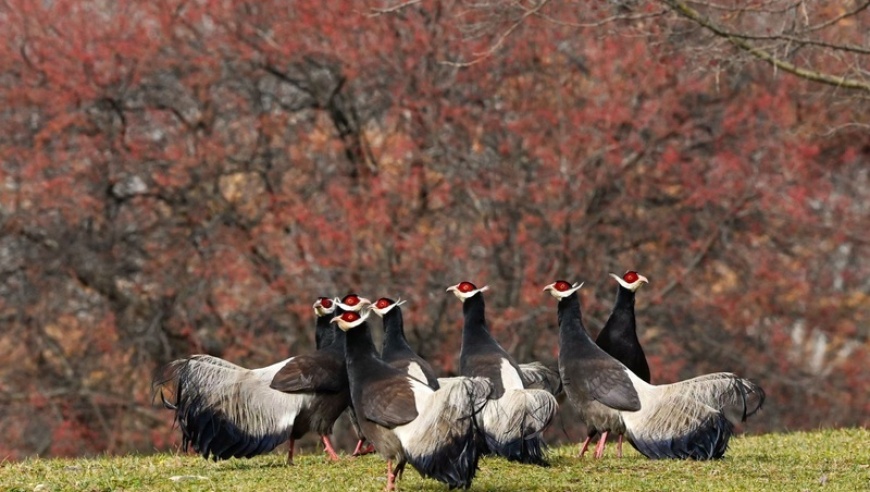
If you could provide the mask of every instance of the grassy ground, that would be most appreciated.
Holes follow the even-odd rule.
[[[733,439],[725,459],[714,462],[651,461],[630,450],[622,460],[614,458],[615,449],[611,444],[603,460],[577,459],[575,446],[550,449],[551,468],[512,464],[496,458],[482,460],[472,489],[480,491],[562,491],[566,490],[603,491],[659,490],[672,491],[835,491],[853,491],[870,490],[870,429],[847,429],[808,433],[774,434]],[[214,490],[373,491],[385,486],[385,462],[376,455],[330,463],[321,455],[298,456],[295,466],[285,466],[283,454],[273,454],[252,459],[214,463],[195,456],[161,454],[146,456],[107,457],[98,459],[54,460],[32,459],[15,463],[4,463],[0,469],[0,491],[90,491],[123,490],[190,491]],[[399,485],[400,490],[448,490],[433,480],[425,480],[409,467]]]

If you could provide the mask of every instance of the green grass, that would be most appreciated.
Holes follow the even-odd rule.
[[[550,468],[513,464],[497,458],[482,459],[472,490],[485,491],[563,491],[567,490],[602,491],[662,490],[667,491],[799,491],[870,490],[870,429],[844,429],[806,433],[775,434],[734,438],[725,459],[713,462],[649,461],[630,449],[623,459],[614,458],[615,446],[609,445],[604,460],[575,459],[577,446],[550,449]],[[322,455],[299,455],[294,466],[285,466],[283,454],[276,453],[252,459],[214,463],[195,456],[166,454],[85,459],[29,459],[22,462],[4,463],[0,469],[0,491],[90,491],[123,490],[187,491],[217,490],[369,491],[382,489],[385,484],[385,461],[374,455],[331,463]],[[447,491],[443,484],[421,478],[410,466],[399,486],[400,490]]]

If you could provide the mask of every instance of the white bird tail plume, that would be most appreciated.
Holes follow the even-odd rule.
[[[540,389],[508,389],[499,400],[489,400],[477,420],[485,437],[487,447],[498,454],[514,461],[537,464],[546,464],[544,456],[545,444],[542,438],[542,432],[550,423],[558,407],[556,399],[550,392]]]
[[[558,396],[563,390],[562,382],[558,370],[554,370],[546,366],[540,362],[536,362],[527,363],[518,365],[520,376],[526,389],[538,389],[547,391],[554,396]]]
[[[175,411],[175,418],[182,432],[184,450],[190,446],[206,458],[225,459],[232,457],[250,457],[270,451],[289,438],[295,419],[308,396],[303,394],[287,394],[273,390],[269,386],[274,374],[286,364],[287,360],[260,369],[250,370],[212,356],[197,355],[174,361],[161,368],[151,386],[160,393],[164,406]]]
[[[764,391],[754,383],[730,373],[715,373],[672,384],[653,386],[646,383],[632,375],[632,381],[640,397],[641,408],[638,412],[621,412],[631,443],[644,455],[651,458],[716,459],[724,456],[735,423],[743,421],[761,408],[765,398]]]
[[[480,455],[476,443],[477,428],[475,417],[484,407],[493,389],[492,383],[486,378],[453,377],[455,378],[439,378],[440,388],[434,391],[422,382],[413,381],[418,417],[410,423],[393,429],[401,442],[408,462],[424,476],[431,477],[446,483],[452,488],[469,487],[474,477]]]
[[[749,380],[741,378],[732,373],[721,372],[701,376],[669,385],[661,385],[660,388],[671,388],[664,391],[675,391],[722,411],[732,424],[742,422],[760,410],[766,397],[765,393],[761,387]]]

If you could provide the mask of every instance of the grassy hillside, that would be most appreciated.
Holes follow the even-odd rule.
[[[501,459],[483,459],[472,490],[490,491],[539,490],[627,491],[635,490],[702,491],[797,491],[870,490],[870,429],[846,429],[808,433],[774,434],[734,439],[725,460],[713,462],[649,461],[630,449],[624,459],[616,459],[612,446],[603,460],[576,459],[576,446],[551,449],[551,468],[511,464]],[[52,460],[31,459],[23,462],[3,464],[0,470],[0,490],[25,491],[83,491],[128,490],[185,491],[218,490],[369,491],[382,489],[385,484],[385,462],[376,455],[330,463],[320,454],[298,456],[295,466],[284,466],[284,455],[278,453],[252,459],[213,463],[194,456],[166,455],[110,457],[96,459]],[[447,490],[445,486],[431,480],[425,480],[409,467],[399,490]]]

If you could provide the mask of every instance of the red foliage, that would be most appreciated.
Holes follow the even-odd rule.
[[[408,298],[405,317],[412,343],[446,373],[456,372],[462,309],[443,289],[463,279],[489,284],[488,311],[497,338],[521,360],[556,360],[555,307],[539,289],[556,278],[588,282],[582,291],[586,324],[596,332],[608,315],[616,286],[606,273],[636,269],[652,281],[638,293],[638,319],[655,381],[665,382],[713,370],[732,370],[761,381],[774,401],[750,427],[753,431],[833,425],[867,425],[866,347],[868,319],[867,163],[870,149],[854,121],[867,114],[865,101],[849,106],[803,82],[751,66],[729,72],[727,60],[699,63],[674,19],[642,18],[585,29],[571,25],[601,22],[617,7],[591,2],[588,9],[550,3],[547,17],[529,17],[480,62],[461,68],[449,63],[486,52],[516,20],[512,7],[495,3],[491,12],[446,2],[416,4],[395,15],[370,16],[357,2],[229,2],[38,2],[10,0],[2,12],[8,20],[0,45],[0,228],[0,313],[7,328],[0,338],[0,396],[6,442],[0,456],[63,455],[162,448],[170,445],[167,414],[148,407],[150,373],[158,364],[194,352],[206,351],[254,367],[312,347],[311,303],[319,296],[347,293]],[[17,429],[32,416],[46,432]],[[655,2],[645,2],[637,12],[655,12]]]

